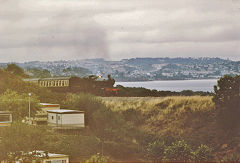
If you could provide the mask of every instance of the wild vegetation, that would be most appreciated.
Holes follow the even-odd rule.
[[[97,97],[90,94],[82,93],[73,94],[69,93],[55,93],[32,84],[23,82],[20,75],[14,74],[6,69],[0,71],[0,111],[8,110],[13,112],[14,122],[11,127],[4,128],[0,128],[0,160],[4,159],[11,161],[17,160],[20,158],[27,160],[31,159],[35,156],[26,155],[31,151],[42,150],[50,152],[68,154],[73,162],[100,160],[105,162],[110,161],[124,161],[128,162],[137,161],[151,161],[153,162],[166,161],[235,161],[240,158],[238,155],[231,155],[240,150],[240,132],[238,127],[226,129],[219,123],[220,109],[223,105],[219,103],[221,93],[227,90],[232,86],[225,88],[219,83],[213,103],[213,96],[182,96],[160,97]],[[85,111],[87,127],[79,131],[73,131],[61,132],[52,130],[46,126],[32,126],[21,123],[21,119],[25,118],[28,110],[27,100],[29,91],[32,93],[32,113],[37,110],[39,101],[44,102],[59,103],[64,109],[75,109]]]
[[[123,97],[107,97],[101,98],[108,107],[122,115],[127,122],[131,124],[131,123],[138,127],[142,132],[150,134],[150,138],[145,139],[148,143],[147,147],[151,146],[158,151],[156,157],[149,155],[152,158],[163,159],[166,157],[164,153],[168,146],[171,146],[172,142],[175,146],[178,141],[184,141],[187,145],[191,147],[190,153],[196,152],[201,153],[205,151],[210,151],[205,153],[203,157],[211,158],[211,160],[235,160],[239,158],[237,154],[233,156],[230,154],[235,153],[240,149],[238,142],[240,138],[239,136],[240,132],[239,128],[231,129],[232,128],[226,129],[219,121],[219,111],[212,100],[213,96],[198,96],[184,97],[177,96],[173,97],[133,97],[129,98]],[[192,159],[197,156],[188,156]],[[212,155],[207,157],[206,153]],[[154,151],[150,154],[154,154]]]

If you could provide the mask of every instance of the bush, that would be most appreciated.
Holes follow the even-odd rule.
[[[224,158],[220,161],[222,162],[240,162],[240,155],[235,153],[231,154],[227,156],[223,157]]]
[[[125,120],[131,122],[136,125],[139,125],[144,123],[144,119],[142,114],[140,110],[136,110],[136,109],[131,108],[123,111],[122,112],[123,116]]]
[[[194,157],[195,161],[206,162],[206,161],[210,161],[212,162],[214,158],[213,154],[212,153],[212,149],[206,145],[200,145],[196,150],[194,153]]]
[[[92,156],[91,157],[90,159],[85,162],[87,163],[108,163],[109,162],[109,158],[104,156],[102,156],[98,153]]]
[[[138,146],[136,144],[123,142],[109,141],[105,141],[103,145],[103,153],[106,155],[110,156],[115,159],[123,161],[124,160],[135,160],[139,158],[137,155],[138,153]]]
[[[164,153],[164,160],[169,161],[175,161],[188,162],[193,160],[194,156],[193,150],[191,148],[184,140],[180,140],[182,141],[177,141],[173,143],[169,146],[165,148]]]
[[[154,162],[161,162],[163,160],[164,156],[164,151],[166,147],[164,141],[157,140],[157,141],[152,142],[154,143],[149,143],[147,147],[146,152],[147,152],[146,155],[148,159],[153,161]]]
[[[85,111],[85,116],[86,114],[85,121],[86,125],[89,125],[89,121],[93,119],[92,114],[93,116],[93,113],[102,108],[105,108],[105,106],[102,102],[101,100],[94,96],[90,94],[81,93],[79,94],[68,94],[65,101],[64,102],[63,108],[70,108],[78,110]]]
[[[58,135],[58,140],[56,141],[50,139],[48,145],[48,149],[49,151],[53,151],[55,153],[63,153],[69,155],[70,155],[71,159],[88,158],[94,154],[98,152],[100,152],[101,148],[99,139],[93,136],[72,135],[71,135]],[[53,136],[52,134],[52,138],[54,138]]]

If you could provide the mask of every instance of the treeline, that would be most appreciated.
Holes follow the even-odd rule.
[[[120,86],[122,85],[117,85],[117,87],[119,90],[119,91],[116,95],[116,96],[125,97],[146,97],[148,96],[153,97],[157,97],[174,96],[211,96],[215,94],[211,92],[196,91],[188,90],[184,90],[180,92],[170,91],[162,91],[152,90],[144,88],[126,87]]]

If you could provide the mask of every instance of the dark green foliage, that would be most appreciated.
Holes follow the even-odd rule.
[[[27,69],[28,72],[32,79],[33,78],[48,78],[52,77],[52,76],[49,70],[45,69],[40,69],[34,68],[30,69],[31,68]]]
[[[104,151],[104,155],[111,156],[112,156],[112,158],[119,160],[128,160],[125,162],[138,162],[136,161],[127,161],[130,160],[139,160],[138,151],[139,153],[137,144],[132,143],[128,143],[120,141],[106,141],[105,143],[104,141],[103,147]]]
[[[6,69],[4,69],[8,72],[9,72],[14,75],[22,77],[28,77],[28,75],[26,75],[23,69],[15,64],[8,64]]]
[[[240,106],[240,99],[239,101],[240,93],[240,76],[235,76],[225,75],[225,76],[219,79],[217,84],[218,85],[214,86],[214,92],[215,92],[213,100],[216,104],[217,107],[227,108],[232,109],[236,108]]]
[[[93,113],[93,115],[89,125],[93,132],[102,140],[110,140],[119,142],[130,141],[131,141],[132,135],[131,137],[132,132],[130,132],[135,130],[130,126],[128,126],[126,122],[122,119],[122,117],[114,112],[107,108],[105,109],[100,109]]]
[[[4,92],[8,89],[16,90],[22,92],[23,87],[25,87],[25,84],[24,83],[19,76],[14,75],[9,72],[0,69],[0,94]]]
[[[89,70],[85,68],[81,67],[69,67],[62,70],[62,71],[65,75],[66,76],[85,76],[93,73]]]
[[[123,118],[127,121],[133,123],[135,125],[139,125],[144,123],[144,118],[141,111],[139,110],[133,109],[132,108],[122,111]]]
[[[128,87],[124,87],[120,85],[117,85],[117,88],[120,89],[120,90],[117,95],[117,96],[128,97],[148,97],[146,96],[152,97],[156,97],[173,96],[197,96],[195,95],[202,96],[211,96],[214,94],[209,92],[197,91],[195,92],[190,90],[186,90],[179,92],[166,91],[162,91],[152,90],[144,88]]]
[[[78,94],[67,94],[66,99],[63,104],[62,108],[77,109],[75,110],[85,111],[86,116],[87,115],[85,118],[86,125],[89,125],[89,121],[93,119],[93,113],[102,108],[106,108],[105,107],[101,101],[101,100],[94,96],[90,94],[87,94],[82,93]]]
[[[214,87],[215,94],[213,100],[215,103],[218,110],[218,121],[220,125],[220,127],[222,127],[226,129],[232,129],[237,127],[239,123],[240,109],[239,110],[240,104],[240,76],[234,76],[226,75],[218,80],[218,84]]]
[[[172,141],[171,144],[166,138],[167,142],[162,138],[149,143],[146,148],[146,157],[154,162],[160,162],[164,161],[171,162],[190,162],[194,161],[198,162],[211,161],[209,162],[214,161],[214,156],[212,152],[212,149],[206,145],[200,145],[196,150],[189,144],[183,140]]]
[[[52,141],[54,142],[49,141],[48,148],[51,151],[57,153],[63,153],[69,155],[73,159],[82,159],[80,160],[86,159],[95,154],[101,151],[101,148],[99,139],[94,136],[85,136],[80,134],[78,135],[73,135],[69,134],[71,135],[60,135],[58,136],[57,141]]]

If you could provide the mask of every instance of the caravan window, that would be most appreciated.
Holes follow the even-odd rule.
[[[12,121],[10,119],[10,115],[9,115],[3,114],[5,115],[0,115],[0,122],[7,122]]]

